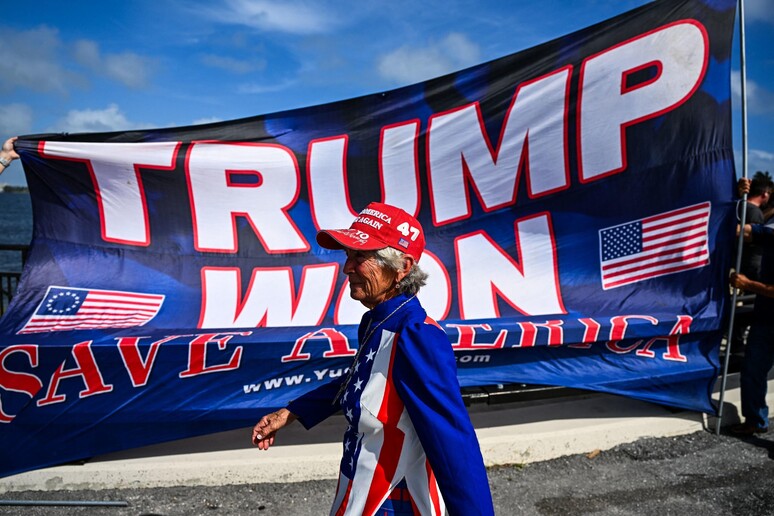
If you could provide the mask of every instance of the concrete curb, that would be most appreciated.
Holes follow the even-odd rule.
[[[250,429],[245,429],[146,447],[94,458],[83,465],[67,465],[27,472],[0,480],[0,493],[28,490],[64,490],[165,487],[183,485],[217,485],[335,479],[341,452],[340,437],[345,426],[343,416],[329,419],[308,433],[298,423],[285,429],[272,449],[262,453],[249,444]],[[616,396],[592,393],[548,400],[491,405],[472,405],[470,412],[487,466],[543,461],[567,455],[603,450],[645,437],[666,437],[692,433],[708,427],[714,431],[715,419],[693,412],[677,411],[656,405]],[[739,391],[737,385],[729,385],[726,392],[725,425],[738,421]],[[774,405],[774,381],[769,381],[769,403]]]

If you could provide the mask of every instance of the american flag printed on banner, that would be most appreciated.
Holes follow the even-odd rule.
[[[711,203],[705,202],[600,230],[601,277],[602,285],[605,290],[657,277],[706,266],[709,262],[708,237],[708,226]]]
[[[88,289],[51,286],[33,314],[18,334],[58,331],[81,330],[109,328],[124,328],[144,325],[157,315],[165,299],[164,295],[120,291]]]

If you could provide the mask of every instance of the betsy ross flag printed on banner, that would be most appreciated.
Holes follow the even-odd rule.
[[[602,285],[605,290],[657,277],[706,266],[709,262],[708,237],[708,226],[711,204],[706,202],[600,230],[601,273]]]
[[[87,289],[50,286],[41,303],[22,329],[17,333],[21,334],[56,331],[83,330],[105,328],[125,328],[144,325],[158,313],[164,301],[164,295],[120,291]]]

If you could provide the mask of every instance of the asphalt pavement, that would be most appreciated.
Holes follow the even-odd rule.
[[[739,439],[706,431],[699,432],[675,437],[641,439],[603,451],[572,455],[542,462],[490,467],[488,472],[497,515],[697,515],[774,515],[774,436],[768,434],[748,439]],[[6,493],[0,499],[37,502],[56,500],[99,502],[125,502],[127,507],[39,506],[0,506],[0,514],[39,516],[78,515],[236,515],[259,514],[283,516],[315,516],[327,513],[335,487],[334,479],[302,482],[201,486],[59,491],[29,491]]]

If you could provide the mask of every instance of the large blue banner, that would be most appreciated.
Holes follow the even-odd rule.
[[[714,412],[711,392],[717,373],[734,228],[730,88],[730,56],[735,2],[731,0],[659,1],[555,41],[450,75],[400,89],[331,104],[202,126],[97,134],[48,134],[23,137],[17,141],[34,204],[34,239],[19,290],[0,326],[0,476],[135,446],[251,425],[262,415],[345,371],[357,347],[356,326],[365,308],[349,298],[342,253],[319,248],[314,239],[318,229],[348,227],[360,209],[375,200],[397,205],[416,215],[426,230],[427,250],[419,264],[431,277],[418,296],[430,315],[440,321],[456,351],[462,386],[520,383],[560,385],[619,394],[697,411]]]

